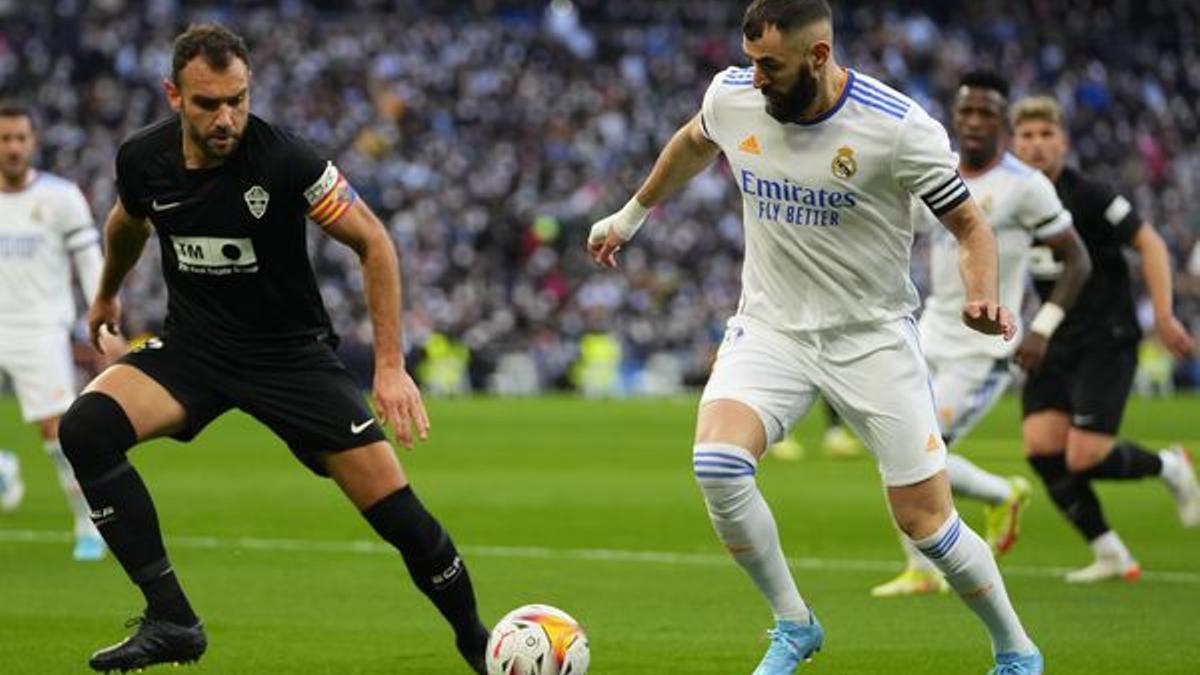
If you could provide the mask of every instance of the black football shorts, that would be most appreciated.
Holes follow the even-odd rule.
[[[196,436],[207,424],[231,408],[239,408],[264,424],[285,442],[296,457],[318,475],[328,476],[320,457],[323,453],[343,451],[387,439],[355,380],[328,345],[315,339],[269,353],[257,352],[253,357],[224,353],[171,340],[154,338],[118,361],[141,370],[164,387],[180,403],[188,415],[185,428],[173,437],[186,442]]]
[[[1028,377],[1022,395],[1023,415],[1027,416],[1045,410],[1057,410],[1070,414],[1072,427],[1116,436],[1135,375],[1139,340],[1099,334],[1092,339],[1052,339],[1042,366]]]

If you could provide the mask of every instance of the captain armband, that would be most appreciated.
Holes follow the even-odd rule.
[[[303,192],[309,207],[307,214],[311,219],[323,227],[333,224],[343,215],[358,198],[357,193],[345,178],[330,161],[319,179]]]

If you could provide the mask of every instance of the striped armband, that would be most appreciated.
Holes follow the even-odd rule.
[[[951,178],[937,187],[923,194],[921,198],[930,210],[939,218],[965,201],[970,197],[970,193],[960,174],[956,171]]]
[[[330,161],[321,176],[314,184],[305,190],[304,196],[310,207],[307,214],[312,220],[323,227],[333,224],[343,215],[358,198],[354,189]]]

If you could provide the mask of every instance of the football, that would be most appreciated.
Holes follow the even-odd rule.
[[[510,612],[499,621],[491,632],[486,657],[488,675],[584,675],[588,670],[590,655],[587,637],[579,624],[568,614],[550,605],[525,605]]]

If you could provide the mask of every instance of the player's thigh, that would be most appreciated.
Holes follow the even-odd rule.
[[[356,381],[327,347],[320,345],[297,351],[294,366],[238,373],[238,379],[229,383],[236,406],[263,423],[285,442],[294,455],[307,467],[318,475],[329,476],[328,455],[387,441],[385,436]]]
[[[885,323],[856,326],[830,331],[822,356],[821,392],[875,456],[885,485],[902,486],[920,483],[944,469],[946,449],[942,439],[929,382],[928,368],[918,342],[915,327],[909,318]]]
[[[106,394],[118,403],[130,421],[139,441],[165,436],[170,436],[182,441],[190,440],[211,421],[230,408],[230,401],[212,379],[212,374],[221,368],[221,357],[204,358],[195,348],[153,338],[121,357],[117,363],[103,371],[85,388],[85,392],[98,392]]]
[[[745,317],[736,317],[731,320],[701,399],[696,431],[696,442],[722,442],[734,444],[760,456],[767,446],[781,440],[790,428],[812,405],[817,392],[810,375],[816,369],[814,352],[806,345]]]
[[[365,510],[383,498],[407,485],[407,478],[390,444],[384,440],[338,452],[325,453],[322,458],[326,471],[343,492],[360,511]]]
[[[104,370],[85,388],[85,393],[90,392],[102,393],[116,401],[127,417],[139,441],[178,433],[184,429],[187,416],[182,404],[172,396],[164,386],[136,367],[119,363]]]
[[[1027,456],[1033,457],[1058,455],[1065,452],[1070,430],[1070,417],[1067,412],[1060,410],[1046,409],[1026,415],[1022,422],[1022,433]]]
[[[950,359],[931,359],[933,395],[943,435],[950,447],[966,436],[993,407],[1007,389],[1012,380],[1007,361],[984,356],[973,356]]]
[[[23,421],[30,423],[58,417],[69,408],[74,398],[75,379],[73,362],[71,357],[69,337],[66,331],[49,331],[42,333],[5,336],[0,347],[0,367],[9,374],[17,397]]]

